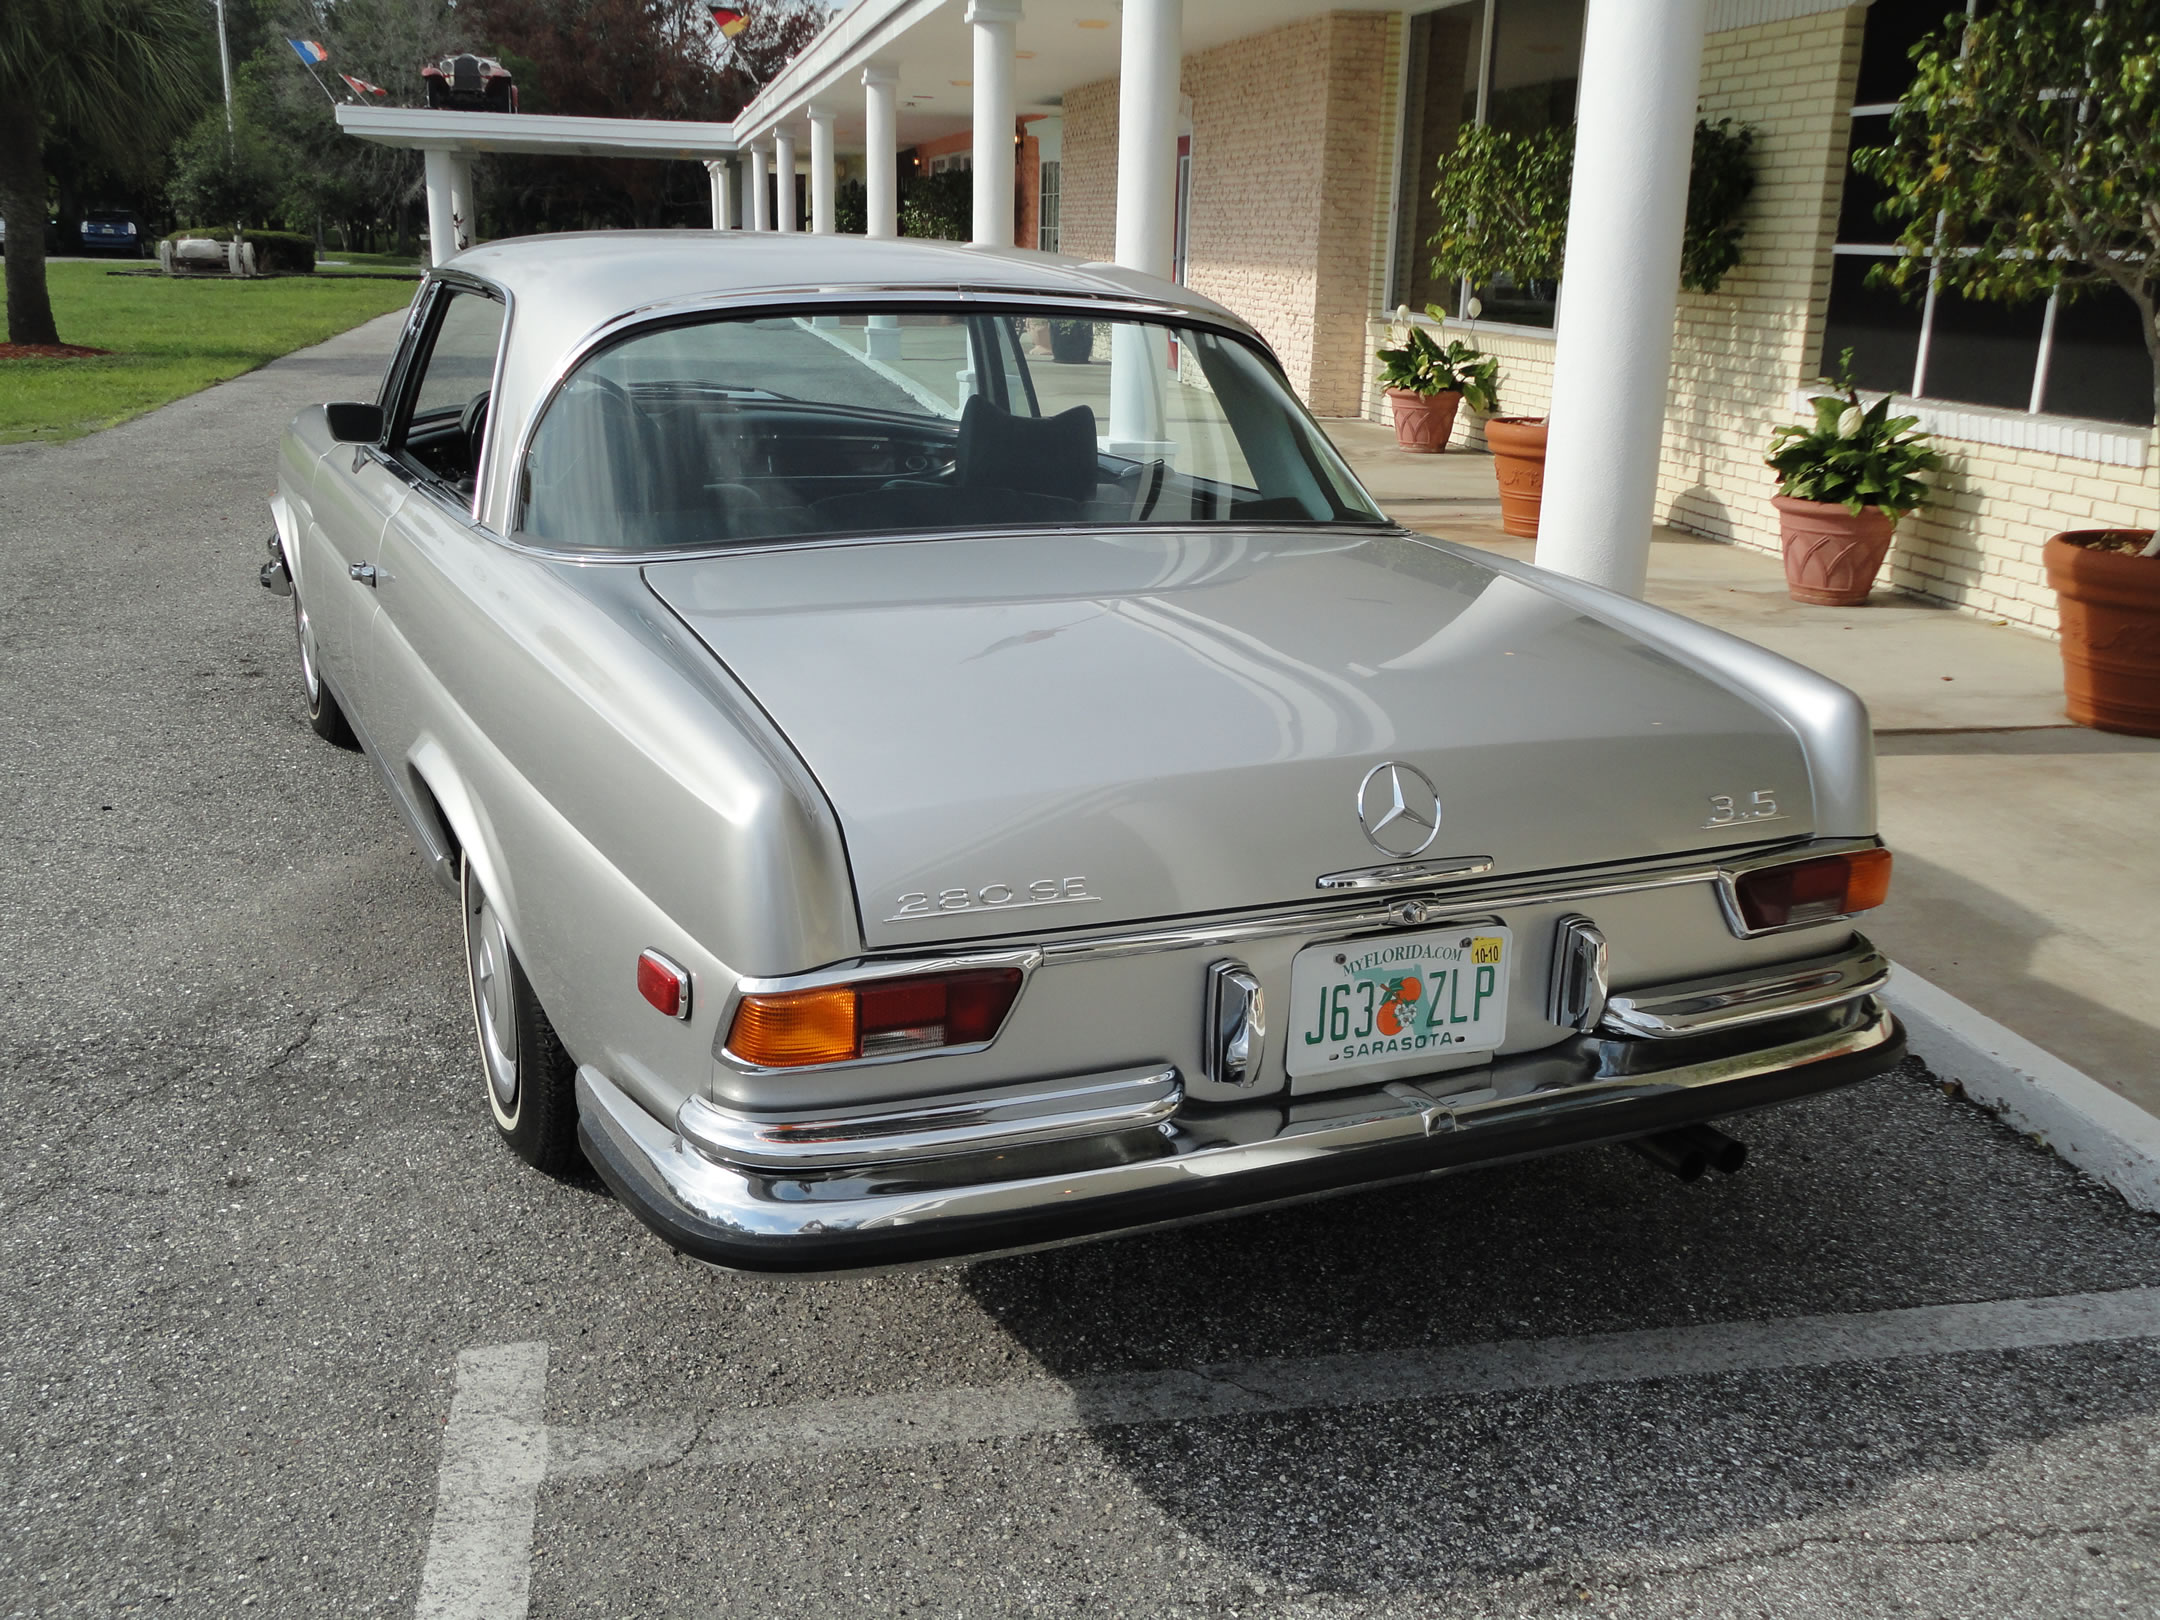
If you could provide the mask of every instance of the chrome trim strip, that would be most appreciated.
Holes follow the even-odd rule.
[[[1420,926],[1446,926],[1473,921],[1509,907],[1579,903],[1603,897],[1702,883],[1721,884],[1721,896],[1730,892],[1732,878],[1757,867],[1881,845],[1878,839],[1827,839],[1783,844],[1772,850],[1648,869],[1636,874],[1566,882],[1507,879],[1421,896],[1430,902]],[[1347,906],[1340,903],[1302,902],[1258,915],[1044,943],[1041,949],[1046,960],[1120,956],[1217,945],[1318,930],[1351,931],[1402,926],[1405,920],[1393,914],[1399,899],[1384,905]],[[1723,901],[1727,923],[1738,937],[1761,937],[1744,932],[1738,921],[1737,901]],[[1822,917],[1793,927],[1816,927],[1838,919]]]
[[[1495,864],[1494,858],[1485,856],[1465,856],[1391,864],[1320,875],[1315,881],[1315,888],[1322,890],[1367,890],[1400,887],[1449,878],[1475,876],[1489,872]]]
[[[692,1148],[721,1164],[775,1172],[808,1173],[995,1152],[1160,1127],[1183,1102],[1183,1088],[1175,1066],[1155,1065],[1043,1084],[942,1101],[907,1103],[835,1117],[778,1120],[756,1119],[693,1096],[677,1113],[677,1129]]]
[[[1155,1156],[1005,1180],[944,1184],[865,1178],[774,1180],[722,1165],[698,1152],[590,1065],[579,1067],[576,1088],[583,1128],[606,1141],[643,1202],[662,1217],[702,1235],[768,1249],[845,1234],[889,1235],[896,1244],[944,1227],[978,1229],[1097,1201],[1188,1192],[1209,1208],[1223,1205],[1209,1190],[1242,1173],[1318,1165],[1443,1134],[1495,1126],[1534,1126],[1674,1092],[1713,1088],[1875,1051],[1901,1038],[1897,1023],[1878,1000],[1831,1032],[1645,1074],[1609,1076],[1596,1070],[1596,1042],[1572,1042],[1558,1059],[1550,1052],[1495,1063],[1483,1091],[1436,1096],[1400,1081],[1373,1095],[1370,1107],[1349,1113],[1315,1114],[1261,1140],[1209,1139],[1201,1121],[1172,1121]],[[1501,1094],[1498,1088],[1571,1061],[1591,1078]],[[1716,1098],[1703,1099],[1705,1113],[1718,1112]]]
[[[1891,963],[1870,942],[1856,934],[1852,943],[1840,951],[1770,969],[1728,974],[1610,996],[1599,1028],[1610,1035],[1658,1040],[1680,1038],[1736,1028],[1832,1007],[1877,993],[1887,984]]]
[[[714,1056],[735,1071],[746,1075],[805,1074],[840,1068],[857,1068],[929,1057],[952,1057],[988,1050],[996,1040],[876,1055],[826,1064],[779,1067],[756,1065],[731,1052],[726,1045],[740,1001],[747,995],[776,995],[853,983],[1010,967],[1019,969],[1023,979],[1012,1006],[1016,1010],[1033,973],[1042,963],[1043,953],[1034,947],[1009,947],[912,957],[863,959],[782,977],[742,977],[735,982],[720,1013],[715,1035]]]

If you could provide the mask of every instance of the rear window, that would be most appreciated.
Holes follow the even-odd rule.
[[[587,359],[547,405],[520,473],[518,529],[529,539],[579,551],[646,552],[796,536],[1025,528],[1270,522],[1375,524],[1384,521],[1271,366],[1248,346],[1214,331],[1131,320],[1079,318],[1068,310],[927,312],[919,304],[902,310],[716,319],[640,332]]]

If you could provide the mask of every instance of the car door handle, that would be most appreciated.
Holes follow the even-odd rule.
[[[373,565],[365,563],[352,563],[348,569],[349,577],[372,588],[376,587],[377,577],[377,569]]]

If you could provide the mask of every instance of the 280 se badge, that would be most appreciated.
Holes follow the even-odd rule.
[[[974,889],[959,887],[901,893],[893,914],[885,919],[889,924],[972,910],[1018,910],[1041,906],[1098,902],[1102,897],[1090,892],[1085,875],[1059,879],[1045,878],[1033,880],[1020,889],[998,882]]]

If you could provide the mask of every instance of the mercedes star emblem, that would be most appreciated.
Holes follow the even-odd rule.
[[[1430,846],[1436,837],[1442,814],[1437,792],[1429,778],[1416,767],[1394,760],[1376,765],[1361,781],[1357,801],[1359,818],[1368,841],[1385,854],[1399,858],[1415,856]]]

